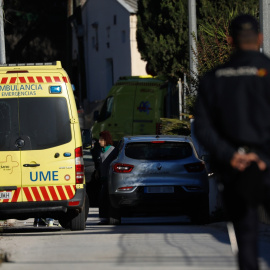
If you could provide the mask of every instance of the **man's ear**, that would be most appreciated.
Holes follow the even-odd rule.
[[[258,35],[258,44],[260,47],[263,43],[263,35],[264,34],[260,33]]]
[[[234,45],[233,38],[231,36],[227,36],[227,38],[226,38],[228,43],[232,46]]]

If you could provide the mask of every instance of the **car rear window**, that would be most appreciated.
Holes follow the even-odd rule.
[[[13,150],[19,150],[15,148],[15,142],[18,138],[22,138],[26,144],[20,150],[32,150],[45,149],[68,143],[71,139],[70,118],[66,99],[62,97],[46,98],[36,98],[2,99],[0,101],[0,150],[4,151]]]
[[[130,158],[134,159],[147,160],[172,160],[183,159],[188,157],[192,155],[193,151],[191,145],[185,142],[166,142],[162,143],[142,142],[136,143],[128,143],[125,148],[125,155]]]

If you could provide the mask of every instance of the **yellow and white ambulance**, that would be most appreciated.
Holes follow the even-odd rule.
[[[62,67],[60,61],[52,63],[14,64],[0,65],[0,219],[6,219],[10,218],[25,219],[32,217],[56,218],[63,227],[73,230],[84,230],[89,207],[88,199],[85,190],[85,182],[81,134],[77,110],[72,88],[68,75]]]

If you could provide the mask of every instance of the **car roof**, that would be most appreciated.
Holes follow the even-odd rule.
[[[172,141],[183,142],[187,142],[192,143],[192,141],[191,137],[187,136],[175,135],[138,135],[134,136],[127,136],[123,137],[123,141],[124,139],[125,143],[136,142],[147,142],[155,140],[156,141]]]

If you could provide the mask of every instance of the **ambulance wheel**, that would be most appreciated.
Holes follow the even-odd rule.
[[[70,222],[70,230],[74,231],[83,230],[85,229],[85,222],[86,224],[85,215],[85,206],[80,213],[78,213],[74,216],[72,218]]]
[[[86,226],[86,222],[89,210],[89,202],[87,194],[86,194],[85,198],[85,202],[83,207],[80,213],[77,213],[74,217],[73,215],[70,221],[70,230],[74,231],[83,230],[84,230]]]

